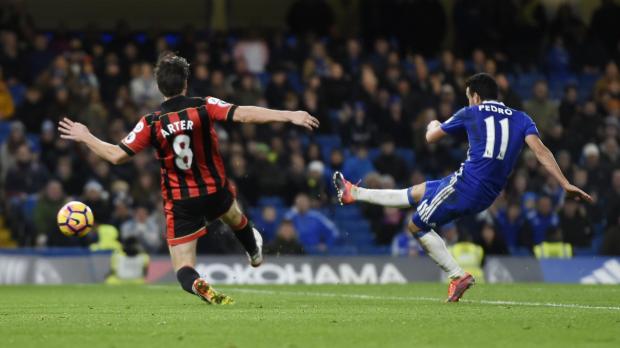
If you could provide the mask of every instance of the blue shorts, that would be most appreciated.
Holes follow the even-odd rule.
[[[423,231],[428,231],[432,229],[445,224],[463,216],[477,213],[487,208],[491,204],[481,203],[471,200],[472,194],[466,194],[457,181],[458,176],[454,174],[439,180],[429,181],[426,182],[425,192],[417,207],[417,212],[413,215],[412,222]]]

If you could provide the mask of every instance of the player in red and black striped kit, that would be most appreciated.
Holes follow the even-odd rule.
[[[161,185],[166,221],[167,238],[173,266],[183,289],[200,297],[208,303],[223,304],[233,302],[229,297],[215,291],[194,269],[196,258],[196,240],[207,232],[206,224],[219,218],[233,229],[237,237],[246,250],[252,266],[257,267],[262,263],[262,238],[238,207],[234,190],[228,181],[218,146],[218,139],[214,127],[214,122],[246,122],[250,123],[287,122],[313,130],[319,126],[318,120],[304,111],[280,111],[252,106],[236,106],[213,97],[201,98],[186,98],[189,65],[184,58],[168,53],[159,58],[155,72],[158,86],[166,101],[161,106],[161,110],[142,117],[133,130],[117,145],[104,142],[91,134],[86,126],[66,118],[58,123],[62,138],[84,143],[96,154],[114,164],[123,163],[139,152],[149,147],[154,148],[161,167]]]

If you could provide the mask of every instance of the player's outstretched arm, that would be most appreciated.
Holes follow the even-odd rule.
[[[435,143],[447,135],[447,133],[441,128],[441,124],[438,120],[433,120],[428,124],[426,132],[426,139],[429,144]]]
[[[92,134],[86,126],[80,123],[72,121],[66,117],[59,122],[58,130],[61,134],[61,138],[86,144],[88,148],[102,158],[114,164],[119,164],[125,162],[131,157],[117,145],[108,143],[101,140]]]
[[[538,160],[545,168],[560,184],[566,192],[567,196],[577,199],[577,200],[582,199],[591,203],[593,201],[591,196],[579,188],[571,184],[562,172],[557,163],[550,150],[543,144],[538,135],[532,134],[526,136],[525,140],[529,147],[534,153]]]
[[[298,126],[304,127],[310,130],[315,129],[319,127],[319,121],[314,117],[305,111],[286,111],[269,109],[255,106],[238,106],[234,112],[233,117],[233,121],[245,123],[257,123],[280,122],[290,122]]]

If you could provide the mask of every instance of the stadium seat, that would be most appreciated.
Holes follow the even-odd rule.
[[[335,220],[352,220],[361,219],[362,215],[358,207],[354,205],[347,205],[343,206],[338,206],[334,211],[333,216]]]
[[[415,166],[415,153],[413,149],[407,148],[397,148],[396,150],[396,154],[402,158],[406,163],[409,169],[411,170],[416,167]]]
[[[2,144],[6,139],[10,133],[10,122],[6,121],[0,121],[0,144]]]
[[[280,207],[284,207],[285,205],[283,199],[277,196],[264,196],[266,197],[261,197],[258,201],[258,206],[261,207],[269,206]]]

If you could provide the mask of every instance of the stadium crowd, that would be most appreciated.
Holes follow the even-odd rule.
[[[413,239],[403,230],[411,212],[368,205],[338,207],[330,180],[333,170],[340,170],[353,181],[374,188],[406,187],[452,173],[466,157],[467,139],[447,139],[434,146],[424,142],[425,124],[434,119],[444,121],[467,103],[463,88],[466,77],[480,70],[494,75],[500,86],[502,101],[511,107],[523,109],[536,121],[544,142],[551,148],[567,178],[596,197],[592,206],[564,199],[558,183],[544,173],[531,152],[526,151],[500,199],[486,212],[443,227],[441,233],[451,243],[464,239],[481,244],[486,254],[532,254],[533,246],[547,240],[563,240],[584,254],[620,254],[620,32],[620,6],[605,0],[587,26],[569,5],[562,5],[550,16],[537,0],[524,1],[510,15],[514,22],[506,21],[505,3],[458,1],[450,19],[438,1],[427,0],[410,3],[427,10],[410,12],[427,26],[415,25],[409,31],[381,32],[382,22],[365,23],[363,37],[344,37],[330,29],[330,15],[321,22],[304,22],[299,13],[330,11],[322,1],[319,9],[291,7],[289,30],[244,33],[200,31],[188,27],[180,33],[135,32],[122,20],[112,34],[88,28],[81,32],[39,31],[21,6],[3,7],[0,18],[0,244],[6,246],[84,246],[97,240],[96,232],[81,240],[61,236],[55,224],[55,213],[69,197],[80,200],[92,207],[98,224],[115,226],[121,239],[136,237],[149,252],[165,252],[158,165],[151,152],[140,153],[129,163],[113,167],[81,147],[58,138],[55,122],[66,115],[87,125],[95,135],[117,143],[141,116],[158,108],[162,100],[153,76],[153,65],[159,53],[170,49],[189,59],[192,66],[189,96],[213,96],[235,104],[308,111],[321,120],[321,127],[314,135],[285,125],[219,125],[218,134],[227,169],[245,207],[266,238],[269,252],[284,254],[315,253],[389,253],[407,255],[419,252]],[[228,232],[215,222],[198,248],[204,252],[226,253],[239,249]],[[454,26],[455,44],[443,48],[444,26],[450,20]],[[426,45],[412,39],[427,34]],[[495,9],[493,20],[479,20]],[[394,19],[393,30],[407,18]]]

